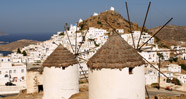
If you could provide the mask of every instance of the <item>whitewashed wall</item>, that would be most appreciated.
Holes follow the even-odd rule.
[[[89,99],[145,99],[145,81],[144,70],[144,66],[139,66],[141,67],[135,67],[133,70],[133,74],[129,74],[128,72],[128,68],[125,68],[120,71],[119,69],[107,69],[95,70],[93,71],[89,70]]]
[[[73,95],[74,94],[79,93],[79,75],[78,66],[76,65],[67,67],[63,70],[62,68],[60,68],[50,67],[52,68],[44,67],[43,77],[44,75],[44,82],[43,86],[44,88],[44,92],[43,99],[67,99]]]
[[[38,91],[38,85],[42,85],[43,83],[43,75],[39,73],[41,72],[36,71],[28,71],[27,74],[27,93],[37,93]]]

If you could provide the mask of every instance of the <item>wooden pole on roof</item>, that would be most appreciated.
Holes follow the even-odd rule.
[[[132,28],[131,24],[130,19],[128,8],[128,6],[127,2],[125,2],[127,13],[129,26],[130,27],[130,31],[132,38],[134,48],[135,48],[135,44],[133,35]]]
[[[142,47],[141,45],[138,50],[140,50],[143,46],[149,42],[147,41],[149,41],[157,34],[170,22],[173,18],[172,18],[168,20],[159,30],[155,33],[144,43],[143,43]]]
[[[137,49],[138,49],[141,37],[142,33],[144,30],[146,21],[150,7],[151,3],[150,1],[149,3],[146,14],[143,25],[140,35],[137,45]]]
[[[86,38],[86,36],[88,32],[88,29],[83,37],[82,35],[83,39],[82,37],[82,42],[77,50],[77,54],[78,54],[81,47],[84,42],[84,41]]]
[[[64,29],[65,27],[65,32],[66,34],[71,47],[72,51],[75,52],[73,48],[68,34],[67,29],[68,23],[65,23]]]

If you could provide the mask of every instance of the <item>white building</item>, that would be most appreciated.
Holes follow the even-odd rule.
[[[59,45],[54,51],[45,61],[43,64],[44,68],[43,75],[43,84],[44,92],[43,99],[68,99],[74,94],[78,93],[79,91],[79,80],[78,82],[79,77],[79,73],[77,64],[77,60],[76,60],[74,55],[61,45]]]
[[[115,10],[114,7],[111,6],[110,10],[113,11]]]
[[[17,85],[15,86],[23,86],[21,87],[26,88],[26,65],[25,65],[21,63],[12,63],[10,59],[10,57],[0,57],[0,85],[6,85],[4,84],[8,82],[12,82],[12,83]]]
[[[99,14],[94,12],[93,15],[93,16],[97,16]]]
[[[139,44],[140,45],[141,45],[147,41],[148,40],[150,40],[146,43],[148,44],[152,44],[153,46],[154,42],[154,37],[153,37],[147,33],[142,33],[141,38]],[[133,46],[133,44],[132,35],[130,33],[126,33],[121,35],[122,37],[122,39],[123,37],[125,41],[126,40],[129,44],[129,45]],[[137,46],[141,32],[139,31],[133,31],[133,37],[135,45],[136,48]]]
[[[28,94],[39,93],[41,91],[43,91],[43,80],[42,67],[33,67],[27,70],[27,78],[30,78],[28,79],[27,80],[26,82],[27,86],[27,92]]]
[[[89,68],[89,99],[144,99],[145,97],[145,83],[144,68],[143,64],[144,62],[138,53],[129,45],[118,35],[114,33],[109,39],[97,52],[93,57],[91,57],[87,64]]]
[[[181,66],[180,66],[176,64],[169,64],[167,65],[166,66],[168,71],[172,72],[176,73],[174,72],[181,73]]]
[[[151,85],[153,83],[157,83],[158,81],[158,71],[152,68],[145,68],[145,77],[146,85]]]

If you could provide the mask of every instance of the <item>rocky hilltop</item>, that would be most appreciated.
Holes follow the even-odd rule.
[[[120,29],[124,29],[125,31],[125,33],[129,33],[129,28],[130,30],[129,26],[128,21],[125,19],[118,13],[114,11],[110,11],[112,10],[108,11],[102,12],[100,14],[93,16],[90,17],[83,21],[84,22],[79,23],[79,25],[83,30],[87,29],[86,30],[90,27],[102,28],[103,29],[108,30],[112,28],[106,23],[108,22],[113,28]],[[140,28],[137,23],[135,23],[131,22],[132,26],[132,30],[134,31],[135,30],[141,30],[141,26]]]
[[[18,48],[23,48],[21,47],[27,46],[31,44],[35,44],[39,42],[40,41],[31,40],[23,39],[21,40],[20,40],[6,44],[0,44],[0,51],[12,51]]]

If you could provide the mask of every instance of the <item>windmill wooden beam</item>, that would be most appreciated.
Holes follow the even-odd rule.
[[[83,73],[84,76],[87,82],[88,82],[88,80],[83,69],[81,68],[80,68]],[[81,67],[82,67],[80,63],[78,61],[78,65]]]
[[[67,28],[68,24],[66,23],[64,27],[65,31],[64,33],[66,33],[67,37],[71,47],[72,51],[75,52],[72,46],[72,44],[69,37],[67,30]]]
[[[130,31],[132,37],[133,45],[134,49],[135,48],[135,44],[133,35],[132,30],[132,26],[131,25],[129,13],[128,9],[128,5],[127,2],[125,2],[127,13],[128,20]]]
[[[77,50],[77,53],[79,53],[79,51],[84,41],[83,40],[82,38],[82,42]],[[88,29],[84,36],[86,39],[86,36],[88,32]]]
[[[150,51],[146,50],[148,51],[142,51],[145,52],[174,52],[184,50],[182,49],[180,50],[162,50]]]
[[[75,39],[75,54],[77,54],[77,28],[76,26],[76,30],[75,34],[76,32]]]
[[[148,43],[148,41],[149,41],[157,34],[170,22],[173,18],[172,18],[168,20],[157,32],[152,35],[154,36],[152,36],[144,43],[142,43],[144,44],[140,46],[138,50],[140,50],[144,45]]]
[[[146,21],[150,7],[151,3],[150,1],[149,3],[146,14],[143,25],[140,35],[137,45],[137,49],[138,49],[141,37],[142,33],[144,30]]]

